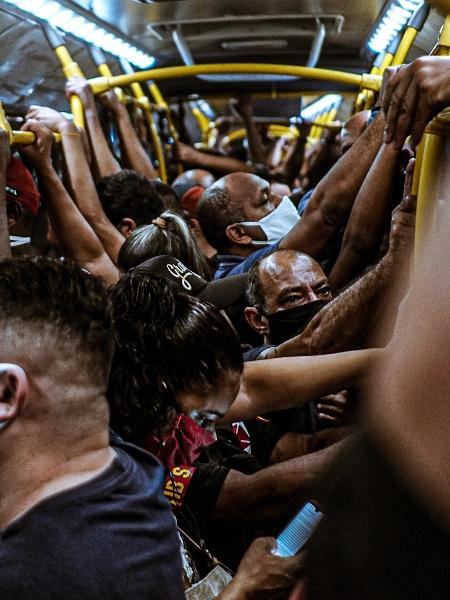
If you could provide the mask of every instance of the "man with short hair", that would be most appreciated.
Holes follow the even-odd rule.
[[[256,175],[240,172],[227,175],[216,182],[203,193],[198,206],[198,219],[206,239],[218,252],[218,268],[214,277],[219,278],[248,271],[258,259],[278,248],[299,250],[317,258],[345,223],[351,211],[354,201],[380,147],[384,121],[380,113],[349,150],[317,185],[301,221],[296,209],[288,197],[281,199],[270,194],[270,184]]]
[[[115,438],[109,443],[109,411],[105,395],[113,348],[111,311],[100,282],[75,265],[42,258],[5,260],[0,263],[0,466],[2,474],[0,485],[0,578],[3,595],[12,600],[31,598],[78,600],[82,598],[180,599],[184,597],[181,583],[179,549],[175,527],[168,504],[162,496],[162,470],[152,456]]]
[[[97,185],[97,189],[102,207],[106,215],[126,239],[140,225],[149,224],[160,215],[164,208],[162,200],[154,181],[133,170],[125,169],[102,178]]]
[[[299,333],[317,311],[333,298],[328,280],[319,263],[306,254],[292,250],[278,250],[257,262],[249,271],[246,294],[249,306],[245,309],[246,319],[250,326],[264,338],[264,344],[280,344]]]

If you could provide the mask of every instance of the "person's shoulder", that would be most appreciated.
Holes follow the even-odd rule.
[[[245,259],[240,258],[239,263],[234,266],[228,270],[225,274],[218,276],[221,277],[236,275],[248,272],[255,263],[260,259],[269,254],[270,254],[278,249],[280,241],[278,241],[272,244],[269,244],[255,251]],[[217,272],[216,277],[217,279]]]
[[[272,348],[277,347],[274,345],[265,344],[251,349],[243,353],[244,362],[249,362],[266,358],[268,354]]]

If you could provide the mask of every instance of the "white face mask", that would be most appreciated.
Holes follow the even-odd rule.
[[[31,243],[31,238],[29,237],[14,236],[10,236],[10,246],[13,247],[27,244]]]
[[[240,225],[253,227],[258,226],[264,233],[267,239],[263,241],[259,240],[253,240],[252,243],[256,245],[266,245],[275,243],[285,236],[300,219],[300,217],[294,205],[291,201],[288,196],[284,196],[281,202],[276,209],[258,221],[252,222],[241,222]]]

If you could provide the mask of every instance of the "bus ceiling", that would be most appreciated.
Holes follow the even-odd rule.
[[[139,52],[155,58],[154,66],[161,67],[185,64],[226,63],[239,62],[308,65],[357,73],[369,72],[372,58],[367,49],[367,39],[377,20],[389,3],[382,0],[367,0],[361,3],[350,0],[328,0],[324,1],[288,0],[277,2],[270,0],[163,0],[156,1],[120,0],[60,0],[59,4],[136,47]],[[25,11],[27,7],[43,4],[48,0],[23,1],[0,0],[0,32],[3,58],[1,66],[2,98],[7,106],[45,104],[67,111],[67,104],[63,94],[64,76],[42,30],[35,25],[44,21]],[[259,77],[207,75],[181,79],[163,80],[159,84],[166,97],[183,97],[191,93],[228,96],[244,89],[272,96],[305,90],[323,93],[337,89],[334,83],[264,75]],[[436,32],[442,22],[441,15],[432,10],[411,51],[411,58],[429,52],[435,43]],[[88,78],[96,77],[98,72],[90,54],[88,45],[69,33],[64,39],[70,52]],[[107,52],[108,63],[114,75],[123,73],[118,58]],[[351,91],[352,87],[339,85],[339,91]]]

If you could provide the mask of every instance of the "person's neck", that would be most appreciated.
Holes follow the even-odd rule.
[[[70,439],[61,440],[53,439],[51,435],[41,434],[44,439],[42,444],[32,435],[23,435],[17,440],[4,440],[9,447],[0,448],[0,467],[2,474],[0,482],[0,528],[4,528],[39,502],[55,494],[83,484],[97,476],[110,465],[115,455],[114,450],[109,447],[109,438],[107,428],[104,432],[94,434],[81,441],[77,440],[72,446]],[[17,449],[11,453],[11,447]]]

